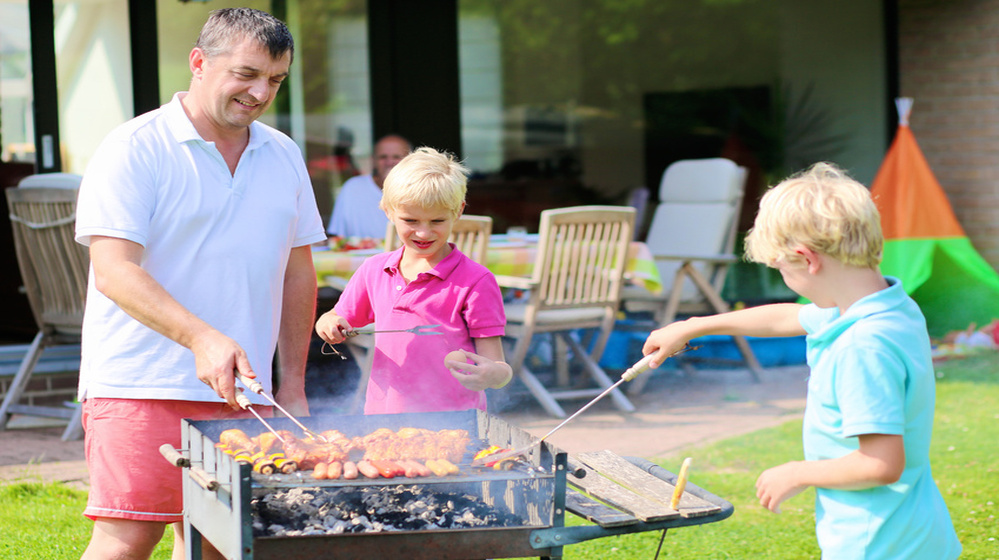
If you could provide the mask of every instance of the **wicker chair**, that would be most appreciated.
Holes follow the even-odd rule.
[[[0,429],[4,428],[13,414],[67,419],[69,423],[63,435],[64,440],[81,438],[80,407],[57,407],[19,404],[45,347],[80,343],[90,257],[86,249],[74,241],[74,231],[77,190],[72,183],[74,176],[59,174],[47,183],[45,174],[29,177],[20,186],[6,189],[17,257],[25,290],[39,331],[31,342],[0,408]],[[76,187],[80,178],[75,175]]]

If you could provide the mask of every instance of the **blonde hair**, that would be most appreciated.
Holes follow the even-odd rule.
[[[468,169],[450,154],[427,147],[420,147],[408,155],[392,168],[385,178],[380,206],[382,210],[389,214],[402,205],[414,205],[424,208],[446,208],[456,218],[460,215],[466,195]]]
[[[762,198],[755,222],[746,239],[746,255],[748,260],[772,266],[779,260],[798,264],[802,260],[795,252],[795,247],[801,245],[852,266],[875,268],[881,263],[883,246],[880,216],[867,188],[847,175],[845,171],[831,163],[817,163],[807,170],[786,179],[768,191]]]

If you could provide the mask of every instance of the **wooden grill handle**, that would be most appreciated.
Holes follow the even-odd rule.
[[[205,471],[198,467],[192,466],[190,459],[183,455],[170,444],[166,443],[160,446],[159,450],[166,460],[175,466],[189,469],[189,476],[200,486],[206,490],[211,491],[215,491],[220,487],[220,483]]]

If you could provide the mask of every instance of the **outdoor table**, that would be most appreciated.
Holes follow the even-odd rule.
[[[534,235],[513,239],[505,234],[495,234],[490,237],[490,242],[485,266],[496,275],[529,277],[532,273],[537,250],[538,238]],[[320,287],[331,286],[328,277],[350,278],[366,258],[383,250],[379,248],[345,251],[338,251],[320,247],[313,251],[313,260]],[[627,281],[655,293],[661,292],[662,286],[660,274],[650,250],[644,242],[632,241],[624,274]]]

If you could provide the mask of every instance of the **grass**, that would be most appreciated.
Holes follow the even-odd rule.
[[[82,515],[87,499],[87,493],[60,483],[48,483],[20,481],[0,486],[0,502],[4,507],[0,508],[0,558],[15,558],[21,560],[75,560],[80,558],[89,541],[93,525],[91,521]],[[157,547],[152,558],[158,560],[170,560],[173,538],[172,530],[166,530],[166,537]]]
[[[668,558],[724,559],[733,558],[786,559],[801,560],[820,556],[814,537],[814,491],[807,491],[784,503],[780,515],[771,514],[756,503],[754,484],[758,474],[770,466],[802,458],[801,423],[798,419],[773,428],[709,445],[694,447],[656,461],[675,473],[683,457],[692,456],[695,460],[690,481],[732,502],[736,510],[731,518],[717,523],[668,531],[661,556]],[[942,363],[938,368],[936,420],[931,455],[934,476],[943,494],[964,549],[962,560],[999,560],[999,529],[996,519],[999,496],[999,462],[995,444],[999,439],[999,359],[994,353]],[[87,544],[93,524],[80,514],[86,503],[86,493],[60,484],[17,482],[0,487],[0,558],[33,560],[78,559]],[[661,533],[647,532],[590,541],[564,548],[565,559],[625,559],[654,557]],[[173,533],[169,530],[152,557],[158,560],[169,560]],[[569,514],[569,524],[584,524],[579,518]]]

